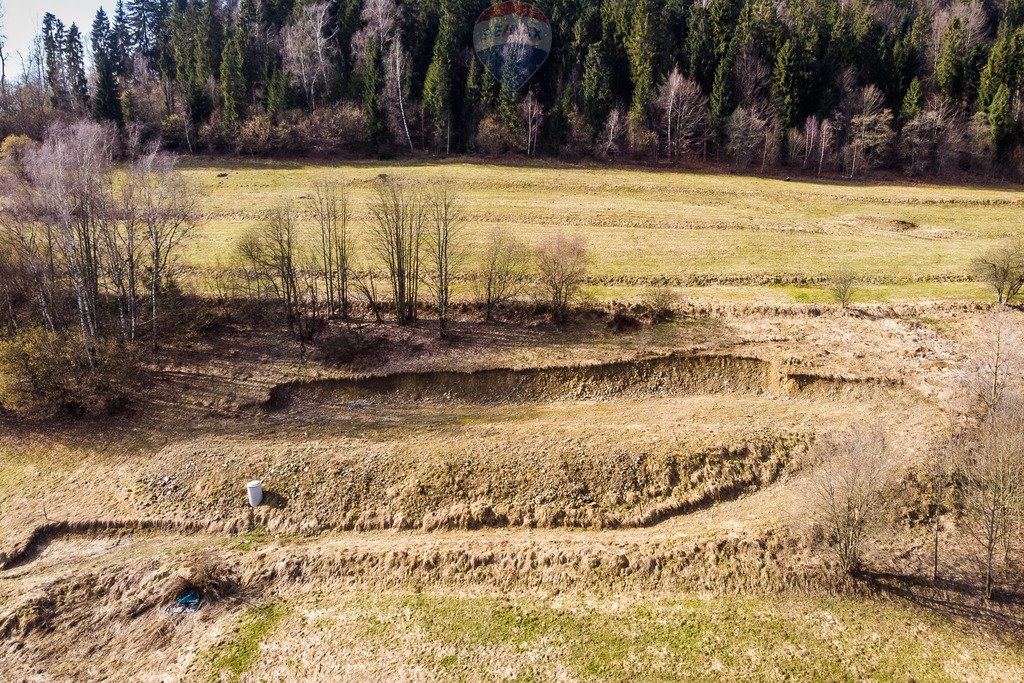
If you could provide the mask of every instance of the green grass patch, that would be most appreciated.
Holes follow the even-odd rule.
[[[575,680],[649,682],[669,680],[715,681],[820,680],[944,681],[974,678],[989,680],[995,671],[1013,681],[1023,662],[1021,645],[966,629],[914,608],[867,600],[859,601],[845,598],[729,597],[626,601],[610,595],[602,599],[518,599],[513,602],[494,597],[415,594],[373,596],[361,607],[376,616],[363,620],[362,639],[384,649],[415,636],[425,665],[435,670],[442,680],[551,680],[558,670]]]
[[[240,618],[234,638],[211,653],[211,681],[227,680],[233,682],[238,681],[258,663],[261,644],[274,632],[280,622],[287,614],[287,609],[279,603],[274,602],[249,610]]]
[[[584,234],[592,247],[592,275],[602,280],[592,293],[601,298],[619,298],[637,289],[637,282],[685,282],[694,277],[823,277],[843,266],[877,282],[965,275],[974,256],[1020,231],[1024,194],[1019,188],[908,184],[877,185],[829,181],[789,182],[724,174],[582,166],[473,163],[468,161],[381,163],[370,162],[318,163],[195,159],[185,163],[185,173],[204,190],[203,213],[207,217],[183,252],[184,263],[201,269],[226,262],[239,235],[277,205],[290,204],[301,214],[302,224],[312,231],[310,216],[304,210],[312,187],[318,181],[335,180],[349,183],[359,262],[369,255],[365,235],[371,219],[368,207],[374,180],[381,172],[425,181],[446,175],[459,189],[466,217],[463,239],[470,256],[461,267],[468,271],[491,228],[506,226],[532,245],[556,229]],[[870,287],[861,292],[863,302],[978,297],[979,286],[928,283]],[[817,288],[740,287],[717,287],[716,296],[744,301],[765,299],[817,303],[829,297]]]

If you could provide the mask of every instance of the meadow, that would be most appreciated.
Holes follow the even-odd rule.
[[[463,272],[472,269],[474,254],[491,228],[504,225],[531,244],[554,230],[584,233],[592,249],[591,294],[600,299],[628,298],[651,284],[674,286],[683,297],[739,301],[816,302],[829,300],[819,284],[838,269],[853,269],[864,282],[858,298],[863,301],[977,300],[990,297],[984,285],[970,280],[970,261],[990,247],[1020,234],[1024,191],[1013,185],[978,187],[931,184],[900,179],[871,183],[797,178],[792,180],[676,170],[555,165],[505,165],[459,161],[419,162],[273,162],[199,158],[185,162],[185,174],[203,189],[203,220],[186,249],[184,264],[202,270],[228,263],[237,236],[278,206],[291,205],[301,216],[314,183],[330,180],[348,183],[353,224],[357,236],[367,229],[373,181],[382,173],[422,181],[447,178],[459,188],[465,213]],[[365,243],[359,263],[370,258]]]

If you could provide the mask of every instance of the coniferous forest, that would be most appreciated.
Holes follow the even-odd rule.
[[[99,9],[90,27],[68,26],[49,12],[19,82],[5,84],[0,134],[41,137],[50,124],[88,115],[179,151],[265,155],[302,153],[378,157],[411,154],[531,155],[672,163],[713,161],[755,171],[784,166],[793,173],[863,175],[878,169],[898,169],[912,175],[953,175],[964,172],[1013,177],[1024,171],[1024,0],[536,0],[552,26],[553,42],[548,60],[522,89],[511,91],[484,69],[472,50],[473,25],[487,0],[118,0],[111,16]]]

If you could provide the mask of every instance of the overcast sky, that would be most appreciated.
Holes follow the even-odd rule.
[[[68,28],[73,23],[77,24],[84,37],[90,32],[93,19],[100,5],[111,5],[106,10],[109,15],[116,0],[0,0],[0,5],[4,9],[3,33],[6,37],[5,56],[7,60],[8,77],[13,78],[21,73],[21,60],[18,56],[19,52],[27,59],[33,37],[40,31],[43,15],[48,11],[54,13]]]

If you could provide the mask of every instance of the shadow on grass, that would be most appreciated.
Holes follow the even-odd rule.
[[[1024,634],[1024,593],[1017,581],[1015,585],[999,587],[992,600],[985,600],[980,586],[965,580],[939,578],[934,584],[930,578],[919,575],[868,570],[858,576],[872,591],[904,600],[944,617],[982,625],[1002,633],[1012,632],[1018,635]]]

